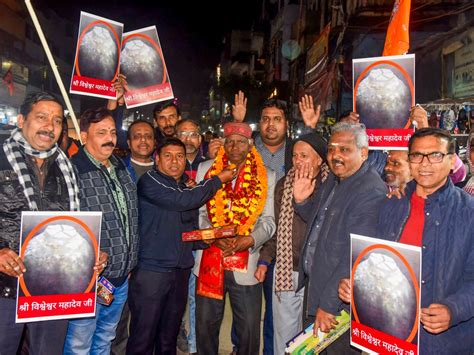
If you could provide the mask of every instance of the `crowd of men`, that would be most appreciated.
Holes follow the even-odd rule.
[[[335,316],[351,302],[350,265],[350,232],[422,247],[420,354],[474,354],[474,178],[465,176],[466,169],[456,154],[455,141],[446,130],[428,127],[427,113],[418,106],[409,113],[418,128],[411,138],[407,150],[369,152],[367,134],[356,113],[350,113],[334,125],[328,141],[315,132],[321,111],[307,94],[298,103],[306,129],[293,141],[289,135],[285,105],[273,98],[262,106],[257,136],[245,121],[247,100],[241,91],[235,97],[232,122],[224,124],[223,138],[211,139],[204,154],[199,122],[182,118],[178,107],[170,101],[154,109],[155,127],[148,121],[136,120],[122,133],[124,76],[116,85],[118,100],[109,101],[108,108],[88,109],[80,116],[81,145],[69,139],[64,131],[63,105],[55,96],[42,92],[29,95],[21,107],[18,124],[0,148],[0,354],[17,354],[23,341],[32,355],[79,354],[176,354],[178,338],[183,330],[185,307],[189,303],[188,353],[217,355],[226,297],[230,300],[233,322],[231,336],[235,354],[249,355],[260,354],[284,354],[285,344],[310,321],[316,330],[328,332],[336,326]],[[100,254],[93,268],[115,286],[114,301],[109,305],[98,304],[95,317],[15,324],[17,281],[28,271],[19,254],[21,211],[77,211],[102,211]],[[235,237],[191,242],[182,241],[182,233],[200,229],[235,226]],[[350,345],[348,331],[325,350],[327,354],[361,353]],[[473,133],[468,140],[467,171],[474,172]],[[126,144],[130,153],[122,159],[113,154],[115,147]],[[265,300],[263,342],[260,335],[263,296]]]

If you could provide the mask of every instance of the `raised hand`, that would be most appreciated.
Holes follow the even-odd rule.
[[[427,111],[422,108],[421,106],[417,105],[413,107],[412,107],[410,111],[410,119],[411,123],[419,129],[420,128],[424,128],[429,127]]]
[[[314,192],[316,180],[313,177],[314,173],[314,169],[309,163],[305,163],[299,167],[296,171],[294,184],[293,189],[293,195],[296,203],[302,203]]]
[[[125,101],[124,97],[124,93],[129,90],[128,89],[128,85],[126,80],[126,76],[122,74],[119,74],[117,78],[112,84],[115,90],[116,94],[116,99],[110,99],[108,100],[107,109],[111,110],[115,110],[117,106],[117,103],[121,105],[123,105]]]
[[[320,116],[321,109],[321,105],[317,105],[316,111],[314,108],[313,97],[309,95],[305,94],[299,102],[299,108],[305,125],[314,129],[315,129],[319,120]]]
[[[243,122],[245,118],[246,113],[247,99],[242,91],[238,90],[240,91],[235,95],[234,101],[234,105],[232,105],[232,112],[233,120],[236,122]]]

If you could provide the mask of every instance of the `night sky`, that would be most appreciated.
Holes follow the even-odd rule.
[[[241,0],[237,2],[219,1],[159,1],[151,2],[140,0],[122,1],[124,0],[96,1],[87,0],[78,2],[71,2],[48,0],[34,0],[33,4],[41,8],[48,7],[55,10],[59,14],[74,21],[76,32],[79,25],[80,11],[84,11],[123,23],[125,32],[149,26],[156,25],[165,57],[168,70],[175,95],[180,99],[180,103],[190,103],[192,95],[205,95],[209,88],[208,81],[209,75],[219,61],[223,38],[224,34],[235,28],[250,29],[253,21],[258,18],[261,8],[261,1],[255,0]]]

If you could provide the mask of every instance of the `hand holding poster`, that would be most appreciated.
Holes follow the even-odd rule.
[[[102,212],[22,212],[20,255],[27,270],[18,280],[18,287],[16,321],[18,323],[47,320],[77,318],[95,315],[96,293],[96,283],[97,275],[94,268],[99,252],[99,244]]]
[[[123,34],[120,64],[121,73],[126,76],[129,90],[125,94],[125,101],[127,108],[131,108],[161,101],[173,98],[173,94],[164,58],[157,31],[155,26],[145,28]]]
[[[116,98],[115,90],[112,83],[117,77],[119,72],[121,40],[123,29],[123,24],[81,11],[81,15],[76,53],[70,89],[71,93],[107,98]]]
[[[409,129],[410,125],[410,108],[415,105],[415,82],[414,71],[415,55],[405,55],[403,56],[379,57],[353,60],[353,110],[359,114],[361,123],[365,124],[369,138],[369,148],[374,149],[406,149],[413,130]]]
[[[418,354],[420,317],[420,286],[421,264],[421,248],[393,242],[351,234],[351,345],[366,351],[387,354]]]

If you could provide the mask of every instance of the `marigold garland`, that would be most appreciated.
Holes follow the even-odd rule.
[[[207,203],[208,214],[211,222],[214,227],[218,227],[233,224],[237,225],[237,235],[249,236],[254,226],[254,225],[264,209],[268,189],[266,169],[260,155],[254,147],[252,147],[246,158],[244,166],[239,173],[236,184],[233,190],[231,181],[224,185]],[[208,178],[214,176],[221,172],[229,163],[223,147],[221,147],[216,157],[207,174]]]

